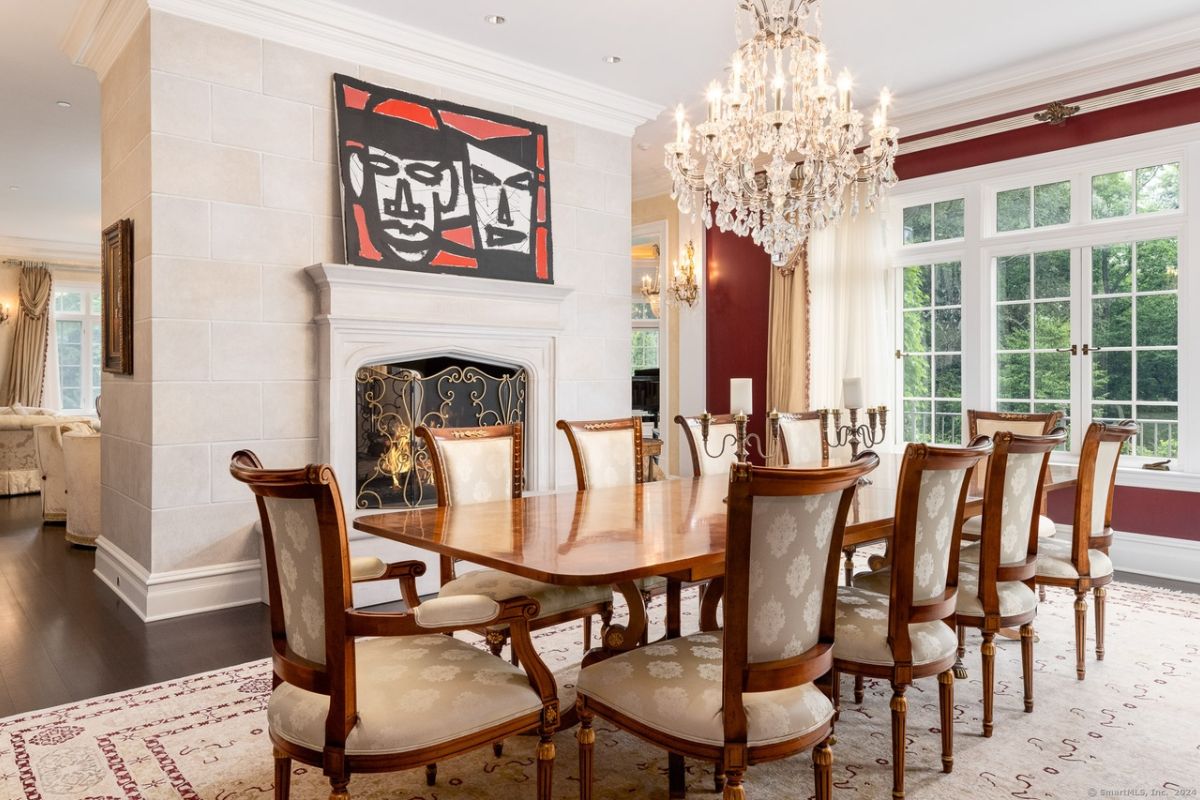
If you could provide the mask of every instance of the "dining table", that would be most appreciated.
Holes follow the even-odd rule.
[[[667,579],[667,638],[678,636],[681,583],[713,580],[718,586],[724,573],[728,476],[721,474],[612,487],[529,494],[515,499],[462,505],[432,506],[358,516],[352,524],[358,530],[445,556],[546,583],[568,586],[612,585],[629,607],[625,622],[610,622],[601,632],[601,647],[587,652],[584,665],[636,647],[643,640],[648,624],[641,580],[661,576]],[[858,485],[847,520],[843,547],[849,559],[857,547],[887,541],[891,535],[903,453],[883,453],[867,484]],[[1053,466],[1043,486],[1047,492],[1075,486],[1074,467]],[[714,629],[718,593],[707,593],[701,604],[701,628]],[[969,494],[965,515],[981,514],[983,498]],[[822,467],[822,463],[793,465],[797,468]]]

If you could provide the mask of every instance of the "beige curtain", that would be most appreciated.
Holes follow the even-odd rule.
[[[804,411],[808,405],[808,343],[808,308],[807,247],[801,247],[791,261],[784,268],[773,268],[771,277],[768,343],[767,399],[769,407],[782,411]]]
[[[49,330],[49,306],[52,289],[52,275],[44,265],[24,265],[21,272],[19,292],[19,309],[15,321],[13,345],[6,385],[7,393],[4,403],[9,406],[18,403],[28,407],[40,407],[42,400]]]

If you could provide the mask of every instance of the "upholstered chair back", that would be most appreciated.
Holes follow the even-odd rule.
[[[999,560],[1002,565],[1026,561],[1030,530],[1033,524],[1040,492],[1040,480],[1047,453],[1018,453],[1006,452],[1005,458],[1000,521],[1000,531]],[[991,459],[990,468],[994,470],[1000,466],[997,462],[999,456],[994,454]]]
[[[692,458],[693,474],[697,477],[712,475],[726,475],[736,460],[734,447],[732,440],[736,430],[732,415],[714,415],[710,425],[708,450],[720,452],[724,443],[724,451],[716,457],[709,456],[702,437],[700,417],[677,415],[674,420],[680,427],[688,444]],[[725,442],[726,436],[731,437],[731,441]]]
[[[607,420],[575,421],[558,420],[557,427],[563,430],[571,447],[579,491],[629,485],[642,482],[643,475],[641,467],[642,455],[641,419],[637,417]]]
[[[982,435],[994,439],[997,434],[1005,431],[1020,435],[1029,436],[1049,435],[1062,418],[1062,413],[1058,411],[1038,413],[999,412],[971,409],[967,409],[968,442]],[[983,495],[988,467],[986,460],[981,469],[975,470],[972,482],[972,494]]]
[[[1111,510],[1117,468],[1122,447],[1137,431],[1136,424],[1130,419],[1117,424],[1092,423],[1086,431],[1080,455],[1077,488],[1074,538],[1076,551],[1081,548],[1084,558],[1089,547],[1106,550],[1111,543]]]
[[[798,413],[782,413],[779,420],[781,453],[784,464],[795,465],[802,464],[807,465],[827,462],[829,453],[821,426],[819,411]]]
[[[315,504],[310,498],[262,497],[261,501],[265,516],[264,531],[268,531],[269,546],[268,555],[275,563],[287,642],[296,655],[318,664],[325,664],[324,585],[320,533]]]
[[[424,441],[432,462],[439,505],[444,506],[495,501],[520,497],[522,492],[523,428],[518,424],[468,428],[431,428],[421,425],[416,432]]]

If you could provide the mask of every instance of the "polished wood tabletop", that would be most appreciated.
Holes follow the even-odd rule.
[[[718,475],[618,487],[526,496],[518,499],[450,507],[432,507],[360,516],[353,523],[356,529],[417,547],[533,579],[563,585],[590,585],[622,582],[655,575],[673,575],[691,581],[722,574],[724,566],[727,476]],[[845,546],[856,546],[888,538],[891,533],[902,454],[880,453],[880,467],[870,474],[871,483],[858,488],[847,523]],[[1048,490],[1074,485],[1072,471],[1055,468]],[[968,503],[968,513],[978,513],[983,501],[975,497]]]

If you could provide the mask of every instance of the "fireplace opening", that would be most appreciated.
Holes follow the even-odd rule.
[[[356,508],[409,508],[436,504],[437,498],[429,455],[415,431],[417,427],[476,427],[525,422],[527,387],[527,371],[519,366],[478,362],[455,357],[433,357],[422,359],[365,366],[356,371]]]

